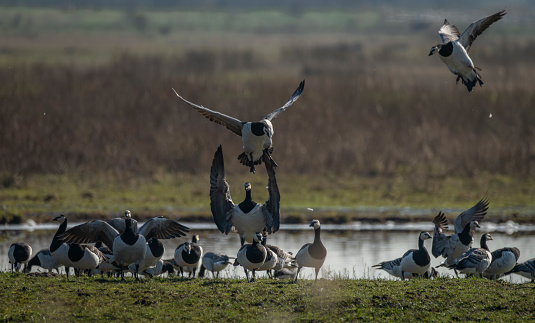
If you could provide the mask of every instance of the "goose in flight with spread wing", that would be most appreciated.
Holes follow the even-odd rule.
[[[479,82],[480,87],[483,83],[480,76],[476,70],[481,70],[475,67],[468,53],[474,40],[493,23],[499,20],[507,13],[503,9],[502,11],[480,19],[474,22],[461,34],[456,26],[449,23],[446,18],[443,25],[438,32],[441,38],[442,43],[432,47],[429,56],[438,53],[440,58],[446,65],[451,72],[457,76],[457,82],[461,79],[463,83],[467,88],[470,93],[474,86]]]
[[[263,204],[256,203],[252,199],[251,192],[252,188],[249,182],[245,183],[246,196],[244,201],[237,205],[233,203],[230,193],[230,187],[225,176],[222,148],[220,144],[215,154],[211,168],[210,179],[210,191],[211,209],[215,224],[222,233],[227,234],[232,230],[239,232],[242,247],[246,240],[251,242],[256,233],[266,231],[270,234],[278,231],[280,224],[280,196],[275,176],[274,166],[269,158],[265,162],[266,170],[268,174],[268,180],[267,189],[269,193],[269,199]]]
[[[190,105],[208,119],[216,123],[224,126],[231,131],[242,137],[244,152],[237,157],[243,165],[250,166],[250,171],[255,173],[255,166],[269,159],[276,168],[277,165],[271,157],[272,147],[272,139],[274,132],[273,126],[271,121],[277,117],[282,112],[292,105],[300,96],[304,89],[305,81],[303,80],[287,102],[281,107],[275,110],[257,122],[247,122],[239,120],[235,118],[190,102],[183,98],[173,89],[176,95],[182,100]]]

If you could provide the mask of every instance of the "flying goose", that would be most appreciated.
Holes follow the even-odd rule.
[[[184,236],[189,229],[175,221],[161,217],[155,217],[150,219],[135,232],[132,226],[132,219],[129,217],[125,217],[125,231],[121,233],[105,221],[95,220],[73,227],[60,235],[59,239],[65,242],[72,243],[91,243],[101,241],[112,250],[114,256],[114,260],[120,268],[120,275],[123,280],[124,276],[123,270],[128,266],[133,263],[139,264],[145,256],[146,250],[146,241],[152,238],[167,239]],[[138,278],[136,272],[134,277]]]
[[[466,251],[470,249],[473,241],[473,231],[479,227],[479,222],[482,221],[486,214],[489,202],[485,197],[471,208],[463,212],[456,217],[454,221],[454,229],[455,233],[451,235],[446,235],[442,232],[449,227],[444,213],[440,212],[434,219],[433,222],[435,226],[432,245],[432,253],[435,258],[441,256],[445,258],[444,264],[447,266],[456,263],[457,259]]]
[[[376,265],[372,266],[373,267],[384,270],[391,275],[398,278],[402,278],[401,262],[403,258],[401,257],[388,261],[384,261]],[[438,272],[434,267],[430,266],[423,275],[424,278],[429,279],[433,278],[438,277]],[[403,272],[404,279],[410,279],[415,278],[420,276],[414,273],[408,272]]]
[[[192,242],[185,242],[179,245],[175,250],[174,259],[179,268],[183,278],[184,271],[188,272],[190,277],[192,273],[194,278],[197,271],[200,267],[202,263],[203,252],[203,248],[198,244],[199,239],[199,235],[193,235]]]
[[[312,220],[310,227],[314,227],[315,235],[313,243],[308,243],[302,246],[296,255],[295,258],[298,268],[295,280],[297,283],[298,276],[300,271],[302,267],[310,267],[315,268],[315,280],[317,280],[318,273],[323,264],[325,260],[327,255],[327,251],[322,242],[320,236],[321,229],[319,220]]]
[[[522,263],[515,265],[514,268],[510,271],[505,274],[508,274],[514,273],[524,277],[531,280],[532,283],[535,282],[535,258],[533,258]]]
[[[422,232],[419,234],[418,245],[418,249],[410,249],[403,255],[400,266],[401,266],[401,279],[404,280],[405,278],[405,272],[409,272],[415,274],[419,276],[423,276],[428,270],[430,266],[430,259],[429,254],[427,250],[424,245],[424,241],[432,238],[428,232]]]
[[[243,202],[237,205],[233,203],[230,193],[230,187],[226,179],[225,174],[222,147],[220,145],[215,153],[211,168],[210,179],[210,191],[211,209],[215,224],[222,233],[227,234],[232,230],[239,232],[242,247],[246,241],[251,242],[256,232],[261,232],[274,233],[279,230],[280,222],[280,196],[277,184],[273,165],[270,160],[266,160],[265,164],[268,175],[268,180],[267,189],[269,193],[269,199],[262,205],[253,201],[251,195],[252,186],[249,182],[245,182],[245,188],[246,196]]]
[[[480,242],[481,248],[473,248],[467,251],[459,258],[457,263],[447,266],[447,267],[468,275],[479,273],[480,277],[482,277],[482,273],[487,269],[492,261],[492,255],[487,245],[487,241],[492,239],[491,234],[487,233],[482,236]]]
[[[193,107],[200,113],[211,121],[224,126],[231,131],[242,137],[244,152],[237,157],[243,165],[250,166],[250,171],[255,173],[255,165],[259,164],[269,159],[276,168],[277,165],[271,157],[272,145],[272,138],[274,131],[271,121],[277,117],[282,112],[292,105],[299,97],[304,90],[305,81],[303,80],[287,102],[281,107],[272,112],[258,122],[245,122],[218,112],[206,108],[202,106],[197,105],[186,100],[182,97],[173,89],[176,95],[182,100]]]
[[[254,235],[252,244],[244,244],[239,250],[237,256],[237,261],[245,270],[246,276],[248,282],[255,282],[255,273],[258,268],[263,264],[267,256],[267,252],[265,247],[261,243],[262,239],[262,235],[258,232]],[[248,270],[252,271],[252,278],[253,279],[249,280],[249,275]]]
[[[30,273],[33,266],[37,266],[47,270],[50,272],[54,269],[58,270],[59,265],[52,257],[51,253],[49,249],[44,249],[40,251],[30,259],[25,268],[25,272]]]
[[[212,273],[212,278],[219,278],[219,273],[227,267],[230,263],[230,257],[226,255],[219,253],[212,252],[208,252],[203,255],[202,262],[203,267]]]
[[[32,250],[31,246],[26,243],[12,243],[8,251],[9,264],[11,262],[11,270],[13,273],[13,270],[20,271],[20,270],[24,271],[24,268],[21,268],[22,266],[27,264],[30,259],[32,254]]]
[[[520,250],[515,247],[504,247],[491,252],[492,257],[492,261],[488,267],[483,274],[483,276],[492,280],[496,280],[514,268],[520,256]]]
[[[451,72],[457,76],[457,83],[460,78],[465,86],[470,93],[478,81],[480,86],[483,84],[480,76],[476,70],[481,70],[475,67],[468,53],[474,40],[493,23],[499,20],[507,13],[503,9],[502,11],[475,21],[461,34],[455,25],[450,25],[446,18],[443,25],[438,32],[441,38],[442,43],[432,47],[429,56],[438,52],[440,58],[446,65]]]
[[[65,267],[65,271],[68,278],[69,275],[70,267],[74,266],[70,260],[69,261],[68,253],[70,246],[70,244],[62,242],[58,237],[66,231],[67,223],[67,218],[61,214],[57,216],[52,220],[60,222],[60,225],[53,238],[49,249],[53,258],[55,262]]]

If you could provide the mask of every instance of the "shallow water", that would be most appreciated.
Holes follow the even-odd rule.
[[[332,278],[333,275],[351,278],[391,278],[386,272],[370,267],[380,262],[400,257],[408,249],[416,248],[419,231],[432,231],[433,227],[430,223],[413,223],[400,225],[395,223],[375,224],[354,223],[347,225],[322,225],[322,240],[328,251],[328,255],[319,277]],[[493,240],[489,242],[489,248],[493,250],[504,247],[517,247],[521,250],[520,262],[535,257],[535,233],[532,226],[520,226],[512,223],[502,225],[482,224],[482,231],[476,232],[474,245],[479,246],[480,232],[492,232]],[[22,231],[7,233],[0,249],[0,270],[10,270],[7,253],[11,243],[24,241],[31,245],[34,253],[49,246],[57,225],[8,227]],[[191,228],[191,233],[200,235],[200,243],[205,252],[212,251],[221,252],[235,257],[240,246],[239,237],[235,234],[223,235],[211,224],[183,223]],[[278,246],[295,254],[303,244],[313,241],[314,231],[305,224],[297,225],[282,225],[278,233],[268,236],[268,243]],[[177,245],[191,238],[191,234],[184,238],[167,240],[162,240],[166,249],[163,258],[172,258]],[[243,269],[230,266],[224,272],[224,277],[244,277]],[[314,269],[304,267],[299,278],[313,278]],[[516,274],[505,278],[508,281],[521,282],[528,281]],[[444,259],[432,257],[432,265],[437,266]],[[450,270],[438,268],[440,274],[451,275]],[[425,245],[430,251],[431,241],[427,240]],[[33,228],[37,231],[26,231]]]

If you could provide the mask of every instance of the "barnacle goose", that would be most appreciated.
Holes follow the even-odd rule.
[[[265,161],[265,165],[268,175],[268,180],[267,189],[269,193],[269,198],[263,205],[255,202],[252,199],[251,192],[252,188],[250,183],[245,183],[245,188],[246,196],[243,202],[237,205],[234,204],[230,195],[230,187],[226,179],[225,174],[222,147],[220,145],[215,153],[211,168],[210,181],[210,191],[211,209],[215,223],[221,232],[227,234],[232,230],[238,231],[242,247],[246,241],[251,242],[256,232],[262,232],[266,231],[271,234],[279,230],[280,222],[280,196],[275,176],[274,168],[270,160]]]
[[[238,158],[242,164],[250,167],[250,171],[255,173],[255,165],[270,160],[275,167],[277,166],[271,157],[272,145],[272,138],[274,131],[271,121],[295,102],[303,92],[305,81],[303,80],[287,102],[281,107],[272,112],[258,122],[245,122],[218,112],[206,108],[188,101],[183,98],[173,89],[176,95],[182,100],[190,105],[200,113],[211,121],[224,126],[231,131],[242,137],[244,152]]]
[[[388,261],[384,261],[376,265],[372,266],[372,268],[376,268],[381,269],[385,271],[391,275],[398,278],[402,278],[401,264],[402,256],[393,260]],[[434,267],[430,266],[423,275],[423,278],[429,279],[438,277],[438,272]],[[420,277],[420,275],[414,273],[408,272],[404,272],[404,279],[410,279]]]
[[[26,243],[22,242],[22,243],[12,243],[8,251],[9,264],[11,262],[11,270],[13,273],[13,270],[20,271],[20,270],[24,271],[24,267],[22,266],[27,264],[31,257],[32,253],[32,249],[30,245]]]
[[[520,256],[520,250],[515,247],[504,247],[491,252],[492,257],[492,261],[488,267],[483,274],[483,276],[492,280],[495,280],[501,277],[506,273],[512,270],[515,266]]]
[[[461,34],[456,26],[451,24],[446,20],[438,32],[441,38],[442,43],[432,47],[429,56],[438,53],[440,58],[446,65],[451,72],[457,76],[457,83],[460,78],[465,86],[470,93],[474,86],[479,82],[480,87],[483,83],[480,76],[477,71],[479,68],[475,67],[468,53],[474,40],[493,23],[499,20],[507,13],[503,9],[502,11],[475,21]]]
[[[199,239],[199,235],[193,235],[192,242],[185,242],[179,245],[175,250],[174,259],[179,268],[183,278],[184,271],[188,272],[190,277],[192,273],[195,279],[195,275],[198,269],[199,270],[202,263],[203,249],[198,243]]]
[[[50,273],[54,269],[58,270],[59,264],[54,260],[49,249],[41,250],[35,255],[29,261],[26,266],[25,272],[29,273],[34,266],[40,267],[49,271]]]
[[[432,238],[428,232],[422,232],[419,234],[418,245],[418,249],[410,249],[403,255],[400,266],[401,266],[401,278],[403,281],[405,276],[404,273],[409,272],[415,274],[419,276],[423,276],[425,272],[429,269],[430,265],[430,258],[427,250],[424,245],[424,241]]]
[[[318,273],[324,262],[326,258],[327,254],[327,250],[324,246],[321,240],[320,234],[321,232],[320,221],[315,219],[311,221],[310,227],[314,227],[315,235],[313,243],[308,243],[302,246],[296,255],[295,258],[298,268],[295,280],[297,283],[298,276],[300,271],[302,267],[310,267],[315,268],[315,280],[317,280]]]
[[[453,269],[460,272],[465,274],[470,275],[478,273],[481,278],[483,272],[487,269],[492,261],[492,255],[487,245],[487,241],[492,239],[491,234],[487,233],[482,236],[480,241],[481,247],[479,248],[473,248],[464,253],[458,260],[458,262],[447,267]]]
[[[262,239],[262,235],[258,232],[254,235],[252,244],[244,244],[239,250],[237,256],[237,261],[245,270],[246,275],[248,282],[254,282],[256,278],[255,274],[257,269],[263,264],[266,258],[267,254],[266,248],[261,244]],[[248,270],[252,272],[252,277],[249,281],[249,275]]]
[[[532,283],[535,282],[535,258],[533,258],[522,263],[516,264],[512,270],[506,273],[507,274],[515,273],[524,277],[531,280]]]
[[[68,222],[66,217],[62,214],[57,216],[52,220],[60,222],[58,229],[53,237],[51,244],[49,248],[53,259],[59,264],[65,267],[65,271],[68,278],[69,275],[70,267],[74,267],[74,266],[68,256],[70,244],[62,242],[58,237],[66,231],[67,224]]]
[[[219,273],[227,267],[230,263],[230,257],[226,255],[220,253],[212,252],[208,252],[202,256],[202,264],[204,268],[212,273],[212,278],[219,278]]]

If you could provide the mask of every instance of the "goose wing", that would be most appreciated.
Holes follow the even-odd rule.
[[[471,268],[477,267],[478,264],[485,259],[489,259],[489,254],[484,249],[478,248],[473,248],[464,253],[459,259],[455,267],[456,268],[458,269]]]
[[[234,209],[235,205],[231,198],[229,185],[225,177],[223,154],[221,144],[215,153],[211,168],[210,177],[210,200],[211,209],[215,224],[221,232],[227,234],[231,231],[232,225],[230,212]]]
[[[471,208],[463,212],[455,218],[454,223],[455,233],[457,234],[461,233],[466,225],[472,221],[476,221],[480,222],[486,215],[489,203],[488,198],[484,197],[475,205]]]
[[[279,113],[283,112],[287,108],[291,106],[300,96],[304,89],[305,81],[304,79],[299,85],[297,89],[294,92],[291,97],[283,106],[279,108],[267,115],[264,119],[266,119],[270,121],[277,117]]]
[[[458,29],[455,25],[451,25],[445,18],[443,26],[439,29],[438,33],[441,38],[442,42],[445,43],[459,39],[460,35],[461,35]]]
[[[441,255],[444,257],[447,257],[446,250],[448,246],[450,238],[443,233],[443,230],[448,228],[448,223],[443,212],[439,212],[439,214],[434,218],[433,222],[435,226],[432,243],[432,253],[435,258]]]
[[[278,231],[280,226],[280,195],[277,184],[275,175],[275,171],[271,159],[266,159],[265,162],[266,170],[268,174],[268,184],[267,189],[269,193],[268,199],[262,207],[266,220],[268,233],[274,233]]]
[[[182,100],[190,105],[194,108],[200,113],[211,121],[224,126],[231,131],[235,133],[240,136],[242,135],[242,130],[244,122],[237,119],[216,111],[211,110],[202,106],[198,105],[186,100],[182,97],[173,89],[176,95]]]
[[[112,250],[113,246],[113,242],[119,232],[105,221],[98,220],[94,220],[74,227],[57,236],[60,241],[67,243],[76,243],[80,244],[89,243],[94,243],[101,241]]]
[[[141,226],[138,231],[138,234],[143,235],[147,241],[152,238],[163,239],[168,239],[180,237],[185,236],[187,231],[189,233],[189,228],[173,220],[159,216],[150,219]]]
[[[459,38],[459,42],[466,50],[468,52],[472,44],[476,38],[492,24],[500,19],[506,14],[506,10],[502,10],[502,11],[486,17],[480,19],[470,24],[470,25],[463,33]]]

